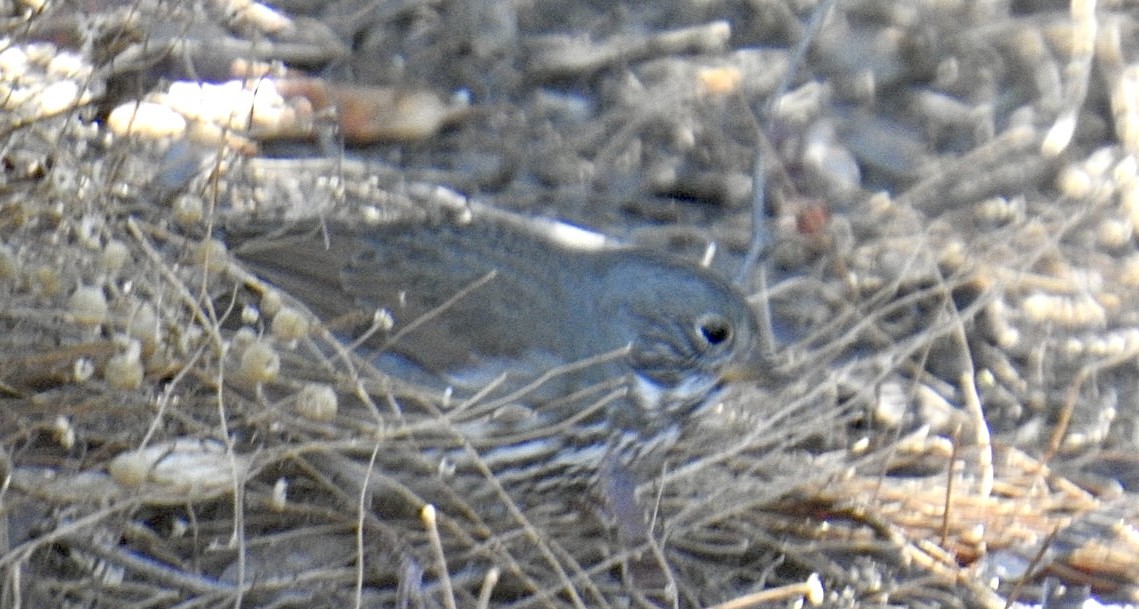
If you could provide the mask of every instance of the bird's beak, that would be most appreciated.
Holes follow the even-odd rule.
[[[752,348],[743,358],[733,362],[725,368],[720,376],[721,381],[727,383],[738,382],[761,381],[772,378],[772,372],[776,365],[774,354],[764,353],[759,349]]]

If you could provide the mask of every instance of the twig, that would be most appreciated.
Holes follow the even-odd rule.
[[[370,494],[369,485],[380,447],[380,442],[376,441],[373,446],[368,465],[361,485],[357,507],[357,518],[355,539],[356,543],[357,558],[355,592],[356,608],[361,609],[363,602],[363,590],[365,570],[365,549],[364,540],[365,520],[368,513],[368,507]]]
[[[427,532],[429,541],[437,562],[437,569],[443,595],[443,602],[446,609],[457,609],[452,583],[436,521],[436,510],[432,504],[426,504],[420,511],[420,516]]]
[[[823,588],[818,574],[812,573],[806,581],[760,591],[738,597],[729,601],[711,607],[707,609],[748,609],[763,603],[792,600],[805,600],[812,605],[819,605],[824,599],[825,592]]]
[[[107,547],[76,534],[69,534],[62,537],[59,541],[140,575],[149,580],[190,593],[202,595],[231,595],[238,591],[238,586],[175,569],[158,561],[143,556],[121,546]]]

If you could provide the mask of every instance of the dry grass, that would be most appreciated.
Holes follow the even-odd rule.
[[[427,3],[373,14],[353,31],[354,4],[311,9],[328,26],[304,38],[211,4],[161,2],[99,6],[97,19],[65,3],[10,3],[1,7],[9,54],[0,53],[3,101],[0,191],[0,573],[2,606],[131,607],[298,606],[473,607],[782,606],[822,585],[828,606],[1000,607],[1086,589],[1102,600],[1134,601],[1139,594],[1134,467],[1139,334],[1134,83],[1131,13],[1024,2],[1014,14],[997,3],[839,2],[819,32],[795,86],[762,115],[774,238],[764,293],[782,339],[776,382],[736,387],[689,422],[664,471],[648,474],[638,493],[653,535],[647,547],[623,547],[598,500],[580,492],[528,502],[482,458],[488,442],[461,431],[492,408],[477,401],[462,404],[382,374],[308,314],[274,329],[278,309],[304,310],[249,275],[208,237],[248,220],[366,210],[382,221],[464,203],[458,192],[491,192],[496,204],[576,218],[618,233],[634,222],[667,221],[700,229],[628,231],[630,238],[684,248],[714,237],[733,261],[746,245],[752,151],[747,104],[759,108],[775,90],[807,12],[772,1],[753,11],[725,6],[642,17],[661,31],[592,29],[593,46],[581,50],[555,35],[549,18],[519,8],[514,34],[493,29],[503,16],[455,16]],[[216,125],[174,146],[162,138],[108,137],[103,117],[118,104],[159,90],[188,63],[205,70],[211,47],[246,59],[281,59],[294,66],[347,62],[361,84],[391,83],[382,58],[401,53],[419,84],[445,92],[472,82],[504,89],[475,91],[475,103],[437,106],[421,142],[286,158],[263,131]],[[468,52],[446,46],[436,27],[471,18]],[[331,123],[319,110],[311,116],[318,142]],[[437,44],[411,44],[408,31],[434,33]],[[842,173],[844,153],[864,168],[860,177]],[[586,30],[590,8],[566,4]],[[530,62],[512,56],[512,44],[535,51]],[[577,396],[587,409],[602,394]]]

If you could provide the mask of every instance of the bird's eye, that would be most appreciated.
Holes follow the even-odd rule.
[[[708,314],[701,317],[697,320],[696,328],[702,338],[711,346],[719,345],[730,340],[732,336],[732,328],[730,322],[722,316],[712,314]]]

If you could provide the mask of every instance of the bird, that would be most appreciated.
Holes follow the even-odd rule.
[[[646,457],[674,444],[686,419],[724,383],[761,377],[764,363],[756,317],[741,290],[709,269],[687,260],[625,244],[587,229],[555,220],[519,214],[472,202],[462,209],[423,218],[374,223],[328,219],[305,222],[239,239],[233,253],[249,270],[296,299],[335,328],[337,319],[373,319],[373,311],[386,310],[394,322],[387,332],[378,332],[368,323],[338,329],[343,340],[354,345],[381,370],[399,378],[445,391],[456,399],[496,405],[470,411],[484,414],[468,419],[462,432],[481,450],[480,458],[507,482],[514,479],[532,488],[565,491],[570,481],[605,487],[613,503],[628,504],[627,500],[629,472],[645,470]]]

